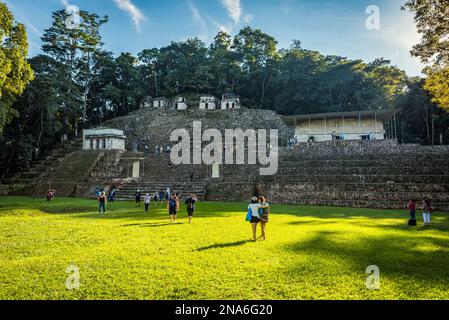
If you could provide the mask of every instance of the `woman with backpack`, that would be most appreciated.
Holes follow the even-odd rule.
[[[171,223],[176,222],[177,215],[179,208],[179,201],[173,193],[168,200],[167,203],[167,207],[170,217],[170,221],[173,222]]]
[[[257,242],[257,225],[259,224],[260,220],[260,210],[261,208],[265,208],[268,206],[260,204],[257,197],[252,197],[251,202],[248,207],[248,215],[249,215],[251,219],[249,221],[252,227],[253,236],[253,240]]]
[[[190,197],[185,200],[185,205],[187,206],[187,210],[188,214],[189,224],[191,223],[195,210],[195,203],[198,201],[195,195],[192,194]]]
[[[259,203],[261,206],[259,210],[259,212],[260,222],[262,235],[261,235],[260,239],[266,240],[266,224],[268,223],[269,209],[269,205],[266,200],[262,195],[258,199]]]
[[[425,199],[427,200],[424,200],[422,208],[423,212],[424,227],[425,226],[430,226],[431,214],[432,212],[433,214],[433,209],[432,207],[429,199]]]

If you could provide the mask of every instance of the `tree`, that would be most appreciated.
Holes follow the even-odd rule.
[[[45,53],[50,55],[57,61],[65,65],[64,73],[67,83],[67,95],[72,97],[72,105],[69,101],[64,103],[64,111],[65,123],[68,124],[70,117],[75,129],[76,134],[80,120],[84,123],[87,119],[87,103],[91,82],[94,76],[92,70],[94,63],[93,59],[94,55],[100,51],[103,44],[101,41],[100,27],[108,21],[107,15],[101,18],[97,15],[84,11],[79,11],[80,19],[80,23],[77,27],[67,23],[72,16],[65,10],[60,10],[53,13],[53,22],[50,28],[45,30],[42,40],[43,44],[42,48]]]
[[[28,52],[28,44],[25,26],[15,21],[13,16],[5,4],[0,2],[0,134],[2,134],[5,125],[9,123],[19,113],[11,106],[16,98],[22,94],[27,84],[33,80],[33,73],[31,68],[26,59]]]
[[[424,86],[425,89],[429,91],[432,95],[432,101],[440,106],[444,110],[449,111],[449,66],[448,68],[444,68],[433,70],[428,72],[428,77]]]
[[[236,92],[241,76],[241,70],[235,52],[231,49],[232,41],[231,37],[228,33],[221,31],[215,36],[214,40],[209,49],[209,54],[211,62],[211,72],[213,75],[212,82],[213,92],[216,94],[221,95],[225,93],[232,93]]]
[[[412,55],[420,58],[425,64],[434,62],[440,66],[447,66],[449,63],[449,5],[447,0],[408,0],[403,7],[403,11],[407,9],[415,13],[415,17],[414,19],[417,25],[418,31],[422,36],[421,43],[415,45],[412,51]]]
[[[0,139],[0,158],[1,162],[6,167],[2,167],[2,176],[8,175],[9,171],[22,166],[26,166],[32,159],[34,155],[54,146],[57,135],[62,127],[61,120],[59,116],[59,110],[60,100],[64,98],[59,93],[64,82],[56,76],[61,73],[57,70],[63,67],[49,56],[40,55],[28,60],[34,71],[35,79],[27,87],[14,104],[14,108],[20,113],[20,117],[16,117],[4,130],[4,134]]]
[[[236,52],[237,58],[241,63],[242,73],[243,71],[242,85],[239,91],[245,91],[249,93],[249,99],[244,100],[250,107],[264,108],[267,104],[265,99],[272,87],[273,82],[277,69],[277,63],[280,58],[277,51],[277,41],[271,36],[262,32],[260,29],[254,29],[247,27],[239,32],[235,37],[233,43],[233,48]]]
[[[413,56],[419,57],[424,64],[433,63],[432,67],[426,68],[425,72],[427,73],[428,77],[425,87],[433,97],[433,101],[437,103],[443,110],[449,111],[449,90],[447,84],[448,80],[447,76],[449,72],[449,4],[447,0],[408,0],[402,9],[408,9],[415,13],[415,20],[418,30],[422,35],[421,43],[415,45],[411,52]]]

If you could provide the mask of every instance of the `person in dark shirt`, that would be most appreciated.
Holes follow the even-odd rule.
[[[192,220],[195,210],[195,203],[198,201],[195,195],[192,194],[190,197],[185,200],[185,204],[187,208],[189,223],[190,224]]]
[[[141,194],[140,190],[137,190],[136,194],[135,192],[135,196],[136,206],[139,207],[140,207],[141,201]]]

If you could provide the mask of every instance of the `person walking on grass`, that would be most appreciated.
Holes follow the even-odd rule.
[[[433,209],[432,207],[429,199],[425,199],[427,200],[424,200],[422,208],[423,212],[424,227],[425,226],[430,226],[431,218],[431,213],[433,213]]]
[[[269,205],[266,200],[267,199],[262,196],[258,197],[258,201],[261,206],[259,210],[260,223],[262,235],[261,235],[260,239],[266,240],[266,224],[268,223],[269,209]]]
[[[162,203],[164,200],[164,195],[165,197],[164,192],[162,189],[161,189],[159,193],[159,201]]]
[[[144,198],[144,202],[145,210],[147,213],[149,210],[151,199],[150,195],[151,194],[147,193]]]
[[[135,197],[136,207],[140,207],[141,201],[141,194],[140,190],[137,190],[136,194],[135,192]]]
[[[169,199],[167,203],[167,207],[169,214],[171,223],[172,223],[176,222],[178,210],[179,208],[179,202],[176,198],[174,194],[172,194]]]
[[[98,198],[99,208],[99,213],[102,214],[106,214],[106,209],[107,197],[105,193],[106,192],[101,192],[101,193]]]
[[[187,208],[187,210],[189,223],[190,225],[195,211],[195,203],[198,201],[195,195],[193,193],[190,197],[185,200],[185,204]]]
[[[157,190],[154,194],[153,201],[154,199],[154,203],[155,205],[154,206],[156,207],[158,203],[158,195]]]
[[[257,226],[260,221],[259,210],[261,207],[256,196],[251,199],[251,202],[248,207],[248,214],[249,212],[251,214],[251,218],[250,223],[252,227],[253,239],[255,241],[257,241]]]
[[[407,208],[409,211],[410,219],[408,224],[411,226],[416,226],[416,202],[414,199],[410,199],[409,204],[408,202]]]

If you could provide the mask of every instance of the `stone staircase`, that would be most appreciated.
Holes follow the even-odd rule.
[[[199,200],[203,200],[205,195],[206,185],[205,183],[183,182],[147,182],[131,181],[133,182],[126,183],[118,187],[116,196],[116,200],[126,201],[127,200],[134,200],[135,193],[139,189],[143,196],[148,192],[152,197],[157,190],[158,194],[161,189],[165,191],[167,187],[170,187],[171,192],[179,193],[181,199],[185,199],[187,197],[191,194],[195,194]]]
[[[74,139],[76,140],[71,140],[43,155],[37,160],[33,160],[30,164],[28,168],[16,174],[10,178],[3,181],[9,188],[8,194],[19,194],[29,185],[34,181],[41,178],[50,171],[57,168],[57,164],[61,162],[64,157],[68,154],[80,150],[82,146],[82,139]]]

